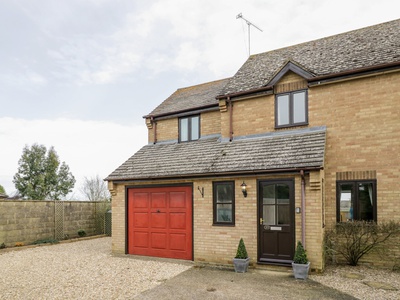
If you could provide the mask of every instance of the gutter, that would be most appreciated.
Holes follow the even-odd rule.
[[[330,74],[318,76],[308,79],[309,85],[310,86],[318,85],[327,82],[337,81],[340,80],[349,79],[350,77],[354,77],[358,75],[362,76],[363,75],[372,75],[379,72],[388,71],[394,70],[400,67],[400,61],[395,62],[382,64],[366,67],[345,71],[337,73]]]
[[[159,114],[151,115],[153,114],[146,115],[142,117],[144,118],[158,118],[167,116],[180,114],[183,113],[190,112],[194,110],[201,110],[216,107],[220,104],[216,103],[215,104],[211,104],[204,106],[190,108],[176,111]]]
[[[309,86],[313,86],[321,84],[325,82],[337,81],[347,79],[350,77],[354,77],[358,75],[372,75],[372,74],[384,71],[394,71],[400,67],[400,60],[395,62],[387,63],[366,67],[334,73],[313,77],[307,79]],[[250,89],[250,90],[231,93],[224,95],[220,95],[215,98],[218,100],[230,98],[252,94],[262,92],[273,90],[274,85],[269,85],[258,88]]]
[[[251,94],[261,92],[268,91],[273,89],[273,86],[264,86],[264,87],[252,89],[245,91],[244,91],[222,95],[216,97],[217,100],[226,99],[224,98],[228,99],[234,97],[236,97]]]
[[[289,168],[263,170],[237,171],[218,173],[213,172],[205,174],[204,173],[198,174],[187,174],[167,176],[162,176],[142,178],[135,178],[129,177],[115,178],[109,177],[105,178],[105,181],[110,181],[122,183],[124,182],[139,181],[148,181],[167,180],[190,179],[210,178],[219,177],[246,176],[244,175],[251,176],[264,175],[280,173],[287,173],[291,172],[298,175],[298,172],[303,171],[303,172],[323,169],[323,166],[315,166],[313,167]]]

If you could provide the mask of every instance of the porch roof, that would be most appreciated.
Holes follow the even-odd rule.
[[[140,180],[146,180],[168,178],[183,178],[209,176],[219,176],[232,174],[255,174],[303,169],[321,169],[324,165],[326,127],[315,127],[301,130],[283,131],[260,135],[237,138],[231,142],[223,140],[219,137],[206,137],[194,142],[182,143],[175,142],[156,144],[150,144],[143,147],[105,179],[109,181]]]

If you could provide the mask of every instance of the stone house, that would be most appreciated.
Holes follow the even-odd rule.
[[[252,264],[289,265],[293,257],[295,245],[298,240],[303,242],[314,270],[322,270],[324,266],[323,240],[325,228],[339,221],[362,220],[400,220],[400,19],[369,27],[251,56],[234,76],[230,78],[179,89],[145,117],[148,130],[148,143],[106,178],[113,198],[113,205],[112,252],[183,259],[214,263],[231,264],[240,238],[244,239]]]

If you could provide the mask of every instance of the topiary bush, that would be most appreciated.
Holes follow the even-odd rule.
[[[303,246],[301,242],[299,241],[297,242],[297,246],[296,248],[294,257],[293,262],[297,264],[306,264],[308,263],[308,259],[307,256],[306,251]]]
[[[86,230],[81,229],[77,231],[79,232],[78,233],[79,237],[83,237],[87,235],[85,231]]]
[[[245,259],[248,258],[248,254],[244,243],[243,238],[241,238],[238,246],[237,251],[235,258],[241,259]]]

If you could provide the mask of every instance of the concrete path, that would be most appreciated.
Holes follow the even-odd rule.
[[[251,270],[246,273],[236,273],[232,270],[226,270],[207,267],[194,267],[186,271],[154,288],[139,295],[134,299],[224,299],[313,299],[317,300],[324,299],[335,299],[354,300],[356,298],[333,289],[324,286],[309,279],[305,281],[294,279],[293,275],[285,272],[279,272],[259,270]]]

